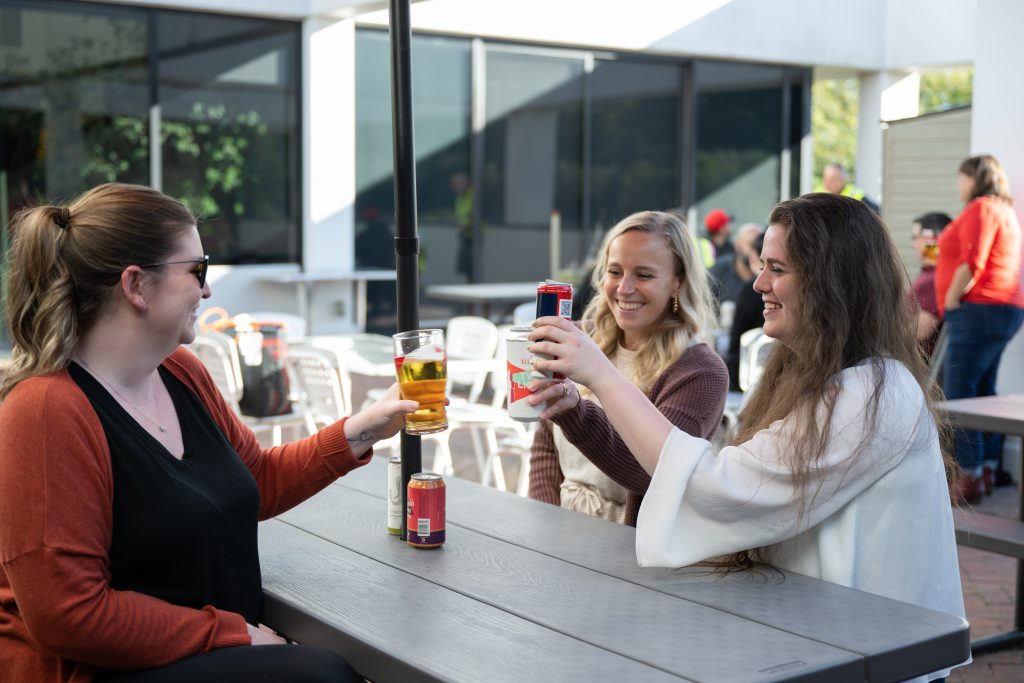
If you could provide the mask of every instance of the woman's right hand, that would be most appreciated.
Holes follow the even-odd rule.
[[[287,641],[269,629],[262,628],[246,623],[248,633],[251,639],[251,645],[272,645],[287,644]]]
[[[560,317],[548,316],[537,319],[533,324],[535,329],[529,337],[534,343],[527,349],[534,354],[543,354],[551,359],[545,359],[534,357],[533,364],[536,369],[548,374],[552,372],[560,372],[577,383],[593,388],[598,381],[615,368],[589,335],[571,322]]]

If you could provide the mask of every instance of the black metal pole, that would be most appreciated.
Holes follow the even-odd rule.
[[[389,0],[389,29],[391,61],[394,180],[396,234],[395,241],[397,285],[397,313],[398,331],[408,331],[419,328],[418,283],[419,239],[417,234],[415,154],[411,78],[411,28],[409,0]],[[402,480],[402,538],[406,539],[407,488],[411,475],[422,471],[421,438],[403,432],[401,436]]]

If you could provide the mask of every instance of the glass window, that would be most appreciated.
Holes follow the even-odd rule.
[[[299,28],[293,23],[180,12],[158,12],[158,99],[161,109],[163,191],[182,200],[201,216],[200,231],[207,252],[218,263],[293,262],[300,261],[299,83]]]
[[[562,229],[579,229],[581,215],[583,60],[506,51],[493,47],[487,51],[486,79],[486,125],[484,155],[482,213],[488,228],[548,228],[552,211],[560,211]]]
[[[780,187],[782,131],[782,68],[776,67],[698,61],[695,65],[696,109],[696,203],[701,227],[704,215],[714,208],[721,208],[733,216],[733,228],[745,222],[764,223],[774,205],[779,201]]]
[[[416,59],[412,60],[418,221],[424,225],[437,224],[454,225],[455,198],[451,186],[451,178],[458,173],[469,175],[471,138],[470,107],[470,41],[429,36],[413,36],[411,47]],[[356,204],[357,226],[356,262],[358,267],[394,268],[394,202],[390,62],[387,32],[360,29],[356,35]]]
[[[592,111],[590,187],[591,219],[598,234],[631,213],[642,210],[663,210],[680,206],[679,152],[681,123],[680,104],[684,69],[677,65],[651,64],[638,62],[598,60],[592,75]]]

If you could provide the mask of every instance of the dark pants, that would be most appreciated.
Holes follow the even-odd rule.
[[[95,679],[96,683],[218,683],[272,682],[293,683],[360,683],[364,680],[341,657],[326,649],[305,645],[262,645],[230,647],[188,657],[157,668],[131,672],[101,671]]]
[[[944,367],[943,389],[948,399],[955,399],[994,395],[997,372],[1002,354],[1007,344],[1024,323],[1024,309],[1008,305],[963,303],[959,309],[945,312],[945,323],[949,328],[948,344]],[[983,461],[991,460],[1001,462],[1003,434],[984,434],[980,431],[956,429],[956,456],[960,467],[967,470],[980,466]]]

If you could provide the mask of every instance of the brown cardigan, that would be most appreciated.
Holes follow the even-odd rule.
[[[91,682],[97,668],[149,668],[218,648],[250,644],[244,617],[209,606],[199,609],[180,607],[140,593],[112,590],[109,585],[108,554],[112,530],[112,479],[110,454],[101,423],[84,394],[65,370],[20,382],[0,406],[0,683],[68,681]],[[355,459],[347,443],[341,421],[311,437],[283,446],[263,450],[252,433],[226,404],[203,365],[192,353],[180,347],[163,364],[199,397],[255,479],[260,493],[260,519],[271,518],[304,500],[347,472],[370,461],[370,453]]]
[[[711,439],[721,423],[728,387],[728,372],[722,359],[704,343],[692,346],[655,382],[648,395],[652,403],[676,426],[691,435]],[[557,416],[551,420],[562,429],[567,439],[603,472],[627,489],[626,524],[635,526],[640,505],[652,478],[639,464],[610,423],[603,409],[590,400],[581,400],[575,408]],[[560,504],[559,488],[564,479],[554,444],[551,422],[542,421],[535,435],[530,462],[529,497],[556,505]]]

